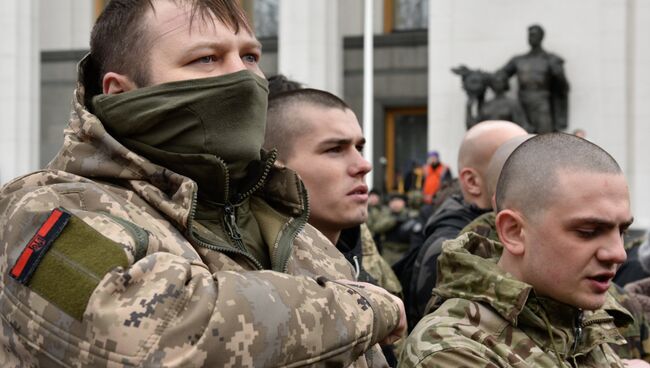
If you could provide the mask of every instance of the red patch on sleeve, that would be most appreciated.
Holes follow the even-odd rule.
[[[61,232],[68,222],[70,215],[61,208],[58,208],[53,210],[49,216],[30,240],[23,250],[10,271],[11,276],[23,284],[27,283],[43,257],[51,245]]]

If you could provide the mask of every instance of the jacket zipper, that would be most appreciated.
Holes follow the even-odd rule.
[[[197,199],[197,195],[196,190],[192,196],[192,201],[190,213],[188,220],[188,237],[202,247],[212,250],[228,254],[233,254],[242,256],[246,258],[252,262],[257,269],[263,269],[263,267],[258,260],[254,258],[251,254],[246,251],[241,250],[228,245],[221,245],[213,244],[201,238],[193,233],[192,228],[193,219],[195,215],[196,209]]]
[[[576,350],[582,337],[583,328],[584,326],[585,328],[583,318],[584,320],[584,313],[581,309],[578,314],[576,316],[574,324],[574,341],[573,343],[571,356],[575,356]]]
[[[243,252],[247,252],[241,236],[241,233],[237,225],[236,218],[236,211],[234,207],[228,202],[224,207],[224,222],[226,231],[237,248]]]
[[[581,310],[576,317],[574,329],[574,342],[572,348],[572,356],[575,355],[578,346],[582,337],[583,329],[587,327],[598,323],[602,323],[611,322],[614,318],[610,316],[604,317],[594,318],[587,320],[584,319],[584,312]]]
[[[192,192],[192,200],[188,222],[188,235],[190,239],[196,242],[199,246],[224,253],[240,255],[251,261],[260,270],[264,268],[258,260],[247,251],[241,238],[241,234],[236,223],[236,216],[234,208],[230,203],[226,204],[223,212],[229,212],[225,209],[229,207],[233,213],[225,213],[224,217],[227,233],[236,244],[237,248],[221,245],[213,244],[193,233],[192,228],[193,220],[196,212],[197,198],[197,191]],[[238,202],[249,196],[262,187],[266,181],[272,167],[272,163],[277,159],[277,151],[274,150],[269,153],[263,173],[258,183],[246,192],[237,196]],[[305,204],[305,210],[302,215],[293,222],[293,226],[290,224],[293,229],[290,233],[290,239],[294,239],[297,235],[305,226],[309,212],[309,205],[307,196],[304,190],[304,186],[301,186],[303,194],[302,198]],[[273,269],[286,273],[289,256],[292,247],[286,247],[282,250],[278,249],[279,255],[281,262]],[[229,184],[229,177],[226,177],[225,185],[227,191]]]

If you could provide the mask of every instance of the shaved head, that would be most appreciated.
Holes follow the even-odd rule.
[[[466,167],[471,167],[479,169],[483,174],[493,154],[500,145],[511,138],[517,136],[525,135],[526,131],[518,125],[512,122],[496,120],[484,121],[475,125],[467,131],[463,138],[459,151],[458,160],[458,164],[459,170]]]
[[[280,160],[287,161],[293,153],[293,145],[300,136],[310,129],[311,122],[304,118],[302,113],[305,107],[317,107],[325,109],[339,109],[344,111],[349,109],[348,105],[342,100],[329,92],[313,89],[305,88],[307,89],[296,89],[276,94],[269,99],[267,118],[267,124],[264,144],[264,148],[268,150],[277,148]]]
[[[535,135],[530,134],[512,138],[501,145],[493,155],[488,165],[486,176],[487,178],[487,187],[488,195],[491,199],[495,195],[497,184],[503,166],[508,158],[517,147],[522,143]]]
[[[507,121],[493,120],[495,121],[485,121],[475,125],[466,132],[460,146],[458,158],[459,178],[464,199],[469,202],[482,208],[489,208],[491,197],[487,195],[486,180],[487,167],[492,156],[499,146],[513,137],[524,136],[528,133],[517,124]]]
[[[558,181],[558,175],[560,171],[612,174],[617,175],[622,173],[620,166],[608,153],[598,146],[584,139],[566,133],[550,133],[532,137],[518,146],[505,162],[497,183],[496,196],[497,212],[507,208],[517,209],[526,215],[531,216],[544,209],[553,195],[552,191]]]

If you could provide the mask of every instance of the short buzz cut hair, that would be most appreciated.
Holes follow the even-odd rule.
[[[264,148],[268,150],[273,149],[277,149],[279,159],[286,161],[293,153],[293,147],[294,143],[305,131],[309,130],[309,126],[310,122],[304,121],[300,113],[300,108],[310,106],[325,108],[339,109],[344,111],[350,109],[348,105],[340,98],[328,92],[316,89],[305,88],[278,93],[269,98],[267,116],[267,123],[264,144]]]
[[[149,51],[153,42],[152,38],[145,21],[145,16],[148,10],[155,11],[154,3],[161,0],[111,0],[98,18],[92,30],[90,40],[90,57],[99,75],[99,86],[106,72],[114,72],[128,76],[138,87],[148,86],[149,82]],[[190,21],[196,21],[197,15],[201,21],[208,21],[214,17],[237,33],[242,28],[253,34],[244,12],[236,0],[167,0],[179,6],[187,5],[190,12]]]
[[[517,147],[507,159],[499,177],[496,190],[496,209],[498,213],[507,208],[515,208],[527,216],[531,216],[544,209],[553,195],[552,191],[558,180],[558,172],[563,171],[571,171],[612,174],[616,175],[622,174],[622,170],[613,157],[600,147],[584,139],[565,133],[547,133],[530,138]]]

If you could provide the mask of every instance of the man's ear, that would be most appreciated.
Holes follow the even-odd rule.
[[[514,256],[522,256],[525,252],[525,243],[524,220],[519,212],[509,209],[505,209],[496,214],[496,229],[502,244],[507,251]]]
[[[461,186],[463,187],[465,192],[474,196],[480,196],[482,192],[481,186],[482,184],[482,180],[480,176],[476,170],[472,168],[463,168],[459,174],[459,178]]]
[[[113,72],[109,72],[104,75],[102,80],[102,84],[103,94],[116,94],[133,90],[137,88],[137,86],[130,78],[125,75],[120,74]]]

